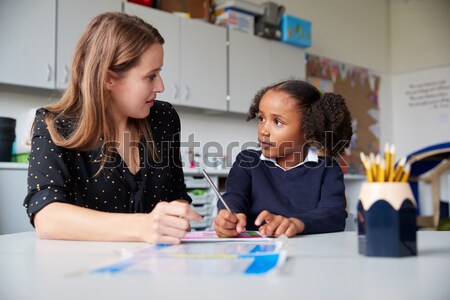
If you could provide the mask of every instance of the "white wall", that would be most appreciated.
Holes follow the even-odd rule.
[[[391,0],[390,5],[391,41],[391,67],[392,81],[391,98],[393,133],[393,140],[396,144],[399,155],[407,154],[433,144],[450,141],[450,103],[445,104],[450,98],[450,0]],[[410,106],[414,101],[412,97],[419,97],[430,103],[416,106]],[[438,97],[435,93],[441,93]]]
[[[399,73],[436,67],[450,65],[450,0],[390,0],[390,6],[391,16],[390,20],[391,26],[391,73]]]
[[[395,89],[391,81],[391,71],[398,72],[417,70],[450,64],[449,4],[449,0],[277,0],[280,4],[285,5],[287,13],[313,21],[313,45],[307,52],[378,71],[382,77],[380,96],[380,119],[382,144],[386,141],[397,143],[394,130],[398,123],[394,124],[392,120],[401,121],[404,116],[403,112],[394,107],[391,91]],[[223,114],[217,115],[208,115],[201,111],[179,109],[182,122],[182,137],[185,141],[190,132],[195,132],[196,139],[202,142],[213,140],[228,144],[235,139],[242,142],[256,138],[256,130],[253,124],[244,122],[245,116]],[[18,87],[11,89],[0,84],[0,115],[18,118],[17,133],[19,144],[28,135],[29,113],[30,108],[45,104],[53,92]],[[256,3],[263,3],[267,0],[251,0]]]
[[[390,67],[389,54],[390,49],[389,40],[389,0],[281,0],[271,1],[284,5],[288,14],[312,21],[312,47],[307,49],[307,52],[327,57],[347,63],[371,69],[383,73],[388,72]],[[268,0],[250,0],[256,3],[264,3]]]

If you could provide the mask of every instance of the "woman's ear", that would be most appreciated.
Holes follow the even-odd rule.
[[[110,70],[108,70],[106,75],[105,84],[107,89],[110,90],[112,89],[118,79],[118,74]]]

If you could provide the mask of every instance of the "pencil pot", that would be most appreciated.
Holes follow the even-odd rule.
[[[359,253],[369,256],[390,257],[395,257],[412,256],[417,255],[416,230],[416,203],[410,187],[408,183],[394,182],[381,182],[379,183],[364,183],[361,188],[357,209],[358,215],[358,241]]]

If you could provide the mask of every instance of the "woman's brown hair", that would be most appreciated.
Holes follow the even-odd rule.
[[[103,143],[116,140],[117,130],[111,111],[109,93],[106,87],[107,75],[108,71],[112,71],[118,74],[128,71],[137,64],[142,53],[155,44],[163,45],[164,41],[157,29],[136,16],[132,16],[122,13],[104,13],[94,18],[84,31],[75,49],[69,86],[57,103],[45,106],[50,113],[46,115],[46,122],[52,139],[57,146],[84,151],[88,151],[101,148]],[[149,148],[149,155],[152,160],[156,160],[157,154],[153,142],[151,130],[146,119],[132,119],[131,124],[139,135],[143,135]],[[58,119],[69,123],[72,129],[68,135],[63,135],[58,129]],[[104,147],[99,172],[103,169],[105,163],[112,151],[108,147]]]

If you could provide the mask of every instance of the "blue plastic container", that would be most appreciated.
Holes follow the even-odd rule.
[[[312,23],[309,21],[292,16],[284,14],[281,21],[282,36],[281,41],[287,43],[295,45],[304,48],[310,47],[312,43],[311,40],[311,33]]]

